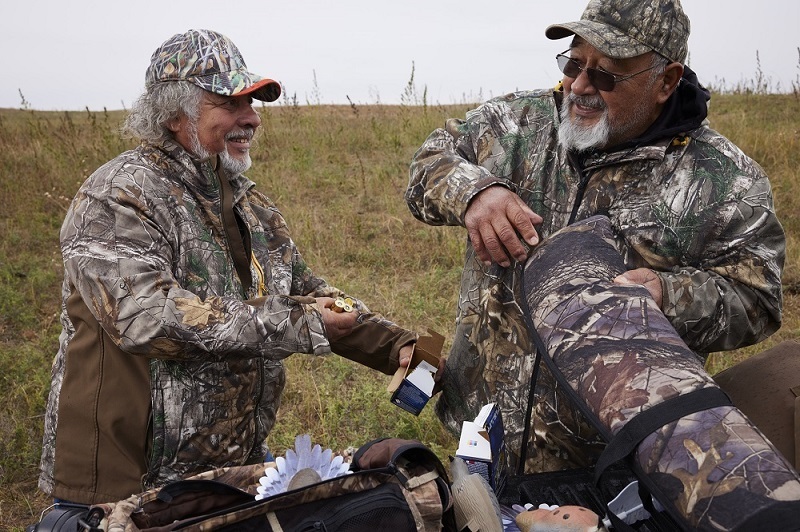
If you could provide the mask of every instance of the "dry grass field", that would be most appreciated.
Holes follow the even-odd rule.
[[[463,116],[468,105],[328,106],[284,103],[261,108],[264,130],[254,151],[254,167],[248,174],[283,210],[298,245],[313,269],[335,285],[363,298],[369,305],[399,323],[421,333],[433,328],[451,341],[465,233],[461,228],[431,228],[414,220],[403,202],[409,159],[428,133],[450,116]],[[66,208],[79,185],[96,167],[131,145],[116,133],[123,112],[43,112],[0,109],[0,529],[18,530],[35,520],[49,501],[36,490],[44,405],[60,327],[58,318],[61,274],[58,233]],[[300,355],[288,359],[288,383],[276,429],[268,439],[275,453],[282,454],[298,434],[309,433],[314,442],[338,450],[386,435],[421,439],[444,457],[454,452],[457,441],[438,424],[429,407],[417,418],[390,404],[385,389],[389,378],[336,357],[316,358]],[[800,186],[796,173],[800,165],[800,99],[797,94],[754,94],[746,92],[714,96],[711,109],[711,125],[733,140],[764,167],[772,179],[777,209],[788,234],[788,253],[784,279],[785,321],[782,330],[762,344],[734,352],[712,354],[707,369],[713,373],[782,340],[800,337]]]

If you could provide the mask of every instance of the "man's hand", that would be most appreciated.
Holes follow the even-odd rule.
[[[435,386],[434,384],[433,395],[434,395],[441,391],[443,385],[442,380],[444,374],[446,363],[446,357],[440,357],[437,371],[434,376]]]
[[[661,309],[663,294],[661,280],[654,270],[646,268],[638,268],[626,272],[616,277],[612,282],[624,285],[636,284],[644,286]]]
[[[473,247],[480,260],[488,265],[493,261],[504,267],[510,266],[510,256],[521,262],[527,259],[527,251],[520,241],[520,237],[531,246],[538,244],[539,240],[534,226],[543,222],[542,218],[528,207],[519,196],[502,186],[492,186],[477,194],[472,200],[465,214],[465,224]]]
[[[399,355],[399,366],[403,368],[408,367],[412,357],[415,343],[411,343],[400,348]],[[434,379],[435,383],[433,391],[434,395],[440,391],[442,386],[441,381],[445,369],[446,361],[446,357],[440,357],[436,373],[434,375]]]
[[[320,309],[327,336],[330,341],[335,341],[349,334],[355,328],[358,312],[336,312],[332,310],[335,299],[327,297],[317,297],[316,301]]]
[[[399,367],[408,367],[412,357],[415,343],[410,343],[400,348],[399,353]]]

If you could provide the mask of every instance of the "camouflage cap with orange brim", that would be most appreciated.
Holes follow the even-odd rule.
[[[679,0],[591,0],[587,6],[579,21],[552,25],[546,29],[545,34],[549,39],[559,39],[573,35],[579,36],[602,53],[612,58],[621,59],[633,57],[653,51],[675,62],[685,63],[688,52],[688,38],[690,31],[690,23],[682,8]]]
[[[275,101],[281,95],[281,87],[279,83],[269,78],[264,78],[249,71],[239,50],[228,37],[210,30],[190,30],[185,33],[175,35],[163,43],[151,56],[151,62],[146,72],[146,85],[149,89],[155,83],[177,81],[188,81],[208,91],[224,96],[250,95],[256,99],[269,102]]]

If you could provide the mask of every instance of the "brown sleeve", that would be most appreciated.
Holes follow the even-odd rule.
[[[417,340],[417,335],[410,331],[397,327],[389,327],[384,323],[367,320],[357,325],[350,334],[335,341],[331,342],[331,350],[337,354],[388,375],[393,374],[399,366],[398,360],[400,348]]]

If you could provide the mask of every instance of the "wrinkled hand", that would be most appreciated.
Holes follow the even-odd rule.
[[[644,286],[657,304],[659,308],[661,308],[663,296],[661,280],[654,270],[646,268],[638,268],[626,272],[616,277],[613,281],[615,284],[628,285],[635,284]]]
[[[330,341],[335,341],[351,333],[356,324],[358,312],[336,312],[331,309],[334,304],[335,299],[327,297],[317,297],[316,301],[320,309],[327,336]]]
[[[519,196],[503,186],[492,186],[477,194],[472,200],[465,213],[465,224],[473,247],[478,257],[487,265],[493,261],[504,267],[510,266],[510,257],[514,257],[519,263],[527,259],[527,250],[520,241],[520,237],[531,246],[538,244],[539,238],[534,226],[542,222],[542,218],[528,207]]]

